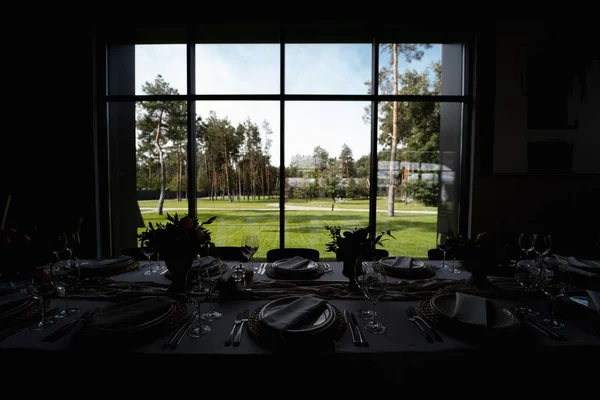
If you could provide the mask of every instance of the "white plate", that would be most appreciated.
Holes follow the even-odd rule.
[[[286,333],[297,334],[317,333],[329,327],[334,322],[335,316],[335,311],[330,303],[327,302],[324,310],[318,317],[305,321],[299,326],[294,329],[287,330]],[[296,300],[302,296],[293,296],[274,300],[263,307],[259,313],[259,318],[261,320],[276,311]]]
[[[380,262],[386,267],[396,269],[401,269],[397,267],[392,267],[392,266],[396,259],[396,257],[385,257],[380,260]],[[426,264],[422,261],[421,260],[413,259],[410,269],[412,270],[416,270],[425,268]],[[410,268],[406,268],[404,269],[408,269]]]
[[[495,330],[500,330],[511,329],[519,325],[519,320],[515,314],[509,310],[500,306],[492,301],[495,316],[494,320],[488,329]],[[430,302],[431,305],[434,310],[448,318],[452,319],[455,307],[456,295],[454,294],[441,294],[433,297]],[[466,322],[453,319],[454,321],[475,327],[479,327],[476,325],[470,324]]]
[[[280,265],[285,262],[289,260],[291,258],[284,258],[286,259],[281,259],[274,262],[273,262],[272,266],[278,271],[276,272],[289,273],[300,273],[313,272],[318,266],[319,265],[315,262],[310,260],[309,261],[305,268],[297,269],[291,269],[281,268],[277,266]]]

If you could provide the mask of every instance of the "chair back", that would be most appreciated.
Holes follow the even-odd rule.
[[[242,254],[241,247],[231,246],[217,246],[209,250],[209,255],[223,260],[228,260],[241,261],[246,259]]]

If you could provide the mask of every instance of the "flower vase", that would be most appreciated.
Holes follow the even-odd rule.
[[[191,258],[186,259],[174,258],[168,258],[164,260],[167,269],[171,272],[171,279],[172,283],[168,290],[169,292],[174,293],[185,293],[185,288],[186,276],[188,272],[192,265],[193,259]]]
[[[342,274],[349,279],[349,291],[356,291],[361,290],[356,283],[355,278],[355,268],[357,262],[362,262],[359,257],[356,253],[352,251],[347,251],[342,260],[343,262],[343,269]]]

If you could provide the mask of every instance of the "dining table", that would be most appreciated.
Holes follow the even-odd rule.
[[[599,333],[565,317],[560,341],[535,325],[527,323],[528,318],[517,317],[518,327],[509,332],[487,336],[465,337],[432,324],[436,339],[432,341],[406,312],[416,310],[418,316],[428,309],[430,300],[437,295],[462,293],[494,297],[494,302],[508,312],[523,301],[524,290],[512,276],[489,276],[489,280],[499,292],[487,292],[468,284],[470,273],[457,266],[459,274],[441,267],[441,261],[422,260],[434,273],[426,279],[406,279],[388,276],[386,294],[375,306],[362,294],[349,290],[342,263],[334,261],[320,262],[326,271],[314,279],[304,280],[276,279],[263,272],[266,261],[256,260],[242,264],[233,260],[221,260],[228,270],[241,266],[248,272],[229,297],[217,292],[200,306],[200,310],[217,309],[223,316],[208,323],[211,332],[197,339],[184,334],[176,347],[165,344],[197,308],[183,295],[168,292],[171,282],[163,261],[158,272],[144,275],[146,261],[137,261],[138,267],[116,275],[93,279],[69,295],[69,306],[80,309],[75,315],[58,320],[50,327],[40,330],[22,329],[0,341],[1,376],[24,373],[42,365],[76,374],[101,373],[107,380],[130,373],[150,381],[179,379],[186,375],[216,385],[254,385],[289,381],[313,383],[325,378],[328,382],[351,382],[364,388],[377,383],[430,386],[446,388],[484,383],[496,385],[505,380],[529,382],[576,381],[581,385],[592,384],[599,375],[600,339]],[[44,340],[48,335],[85,314],[103,309],[134,296],[168,296],[177,299],[182,308],[179,322],[160,335],[126,346],[110,341],[103,344],[75,329],[52,343]],[[315,348],[286,346],[275,340],[266,345],[251,334],[250,322],[246,323],[235,346],[225,343],[236,320],[245,313],[255,319],[262,308],[276,300],[309,296],[325,300],[335,312],[336,334]],[[365,329],[366,321],[356,318],[359,331],[351,330],[345,313],[357,315],[362,308],[375,308],[379,320],[387,328],[383,334],[374,334]],[[546,313],[548,305],[544,295],[528,298],[528,305],[539,312],[538,323]],[[64,308],[64,296],[51,296],[48,308]],[[366,343],[355,343],[354,338],[359,332]]]

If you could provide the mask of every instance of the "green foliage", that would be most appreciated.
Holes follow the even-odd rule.
[[[430,181],[416,180],[407,182],[406,190],[410,193],[412,198],[421,203],[427,206],[437,206],[439,202],[439,192],[440,188],[438,178]]]
[[[372,230],[370,226],[363,228],[354,228],[350,231],[342,231],[340,226],[324,225],[325,229],[329,232],[330,241],[325,244],[327,252],[332,252],[336,254],[336,260],[341,261],[346,253],[349,252],[367,257],[374,254],[376,246],[382,246],[386,236],[395,239],[390,230],[383,231],[376,235],[372,235]]]
[[[167,223],[148,223],[149,228],[137,236],[143,246],[147,246],[153,249],[155,253],[163,254],[164,258],[192,257],[198,254],[205,253],[208,248],[214,247],[214,243],[212,242],[211,233],[205,226],[210,224],[218,217],[214,216],[201,223],[196,219],[186,215],[181,220],[176,212],[173,217],[167,213]]]

